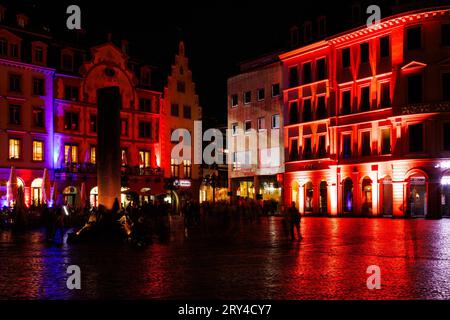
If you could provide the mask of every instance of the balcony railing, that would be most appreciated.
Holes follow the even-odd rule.
[[[442,102],[428,103],[422,103],[412,104],[401,108],[401,114],[405,115],[412,114],[428,113],[441,112],[450,112],[450,102],[446,101]]]
[[[95,164],[87,163],[82,163],[78,164],[73,162],[72,164],[68,164],[62,167],[55,170],[55,174],[71,173],[88,174],[97,174],[97,167]],[[122,175],[135,176],[163,176],[163,169],[159,168],[152,168],[150,167],[146,168],[142,168],[138,166],[122,166],[121,171]]]

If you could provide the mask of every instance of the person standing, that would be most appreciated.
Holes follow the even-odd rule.
[[[297,236],[298,240],[301,240],[302,238],[300,231],[300,225],[301,217],[299,212],[296,206],[295,202],[293,202],[288,210],[289,221],[290,223],[290,228],[291,240],[295,240],[294,228],[295,228],[297,232]]]

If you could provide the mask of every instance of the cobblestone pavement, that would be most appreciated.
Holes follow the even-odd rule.
[[[186,239],[181,228],[174,228],[174,235],[168,243],[156,242],[143,250],[120,244],[92,244],[51,246],[44,244],[44,233],[38,230],[19,235],[10,231],[0,231],[0,299],[18,298],[23,299],[97,299],[101,298],[136,299],[323,299],[450,299],[450,220],[412,220],[333,218],[302,218],[303,240],[293,242],[286,238],[279,218],[263,218],[258,222],[244,224],[238,229],[222,234],[214,229],[210,236],[201,236],[196,233]],[[67,270],[68,265],[77,265],[81,267],[82,290],[70,290],[66,288]],[[378,265],[381,269],[381,290],[368,290],[366,285],[367,275],[366,270],[369,265]]]

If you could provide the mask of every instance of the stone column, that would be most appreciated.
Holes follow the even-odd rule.
[[[119,87],[107,87],[97,90],[98,104],[97,120],[98,124],[97,153],[97,169],[98,191],[98,204],[104,206],[108,210],[112,209],[115,199],[120,203],[121,189],[121,162],[120,139],[120,120],[121,98]]]

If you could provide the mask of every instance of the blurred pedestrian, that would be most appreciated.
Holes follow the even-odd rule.
[[[288,210],[289,219],[290,223],[290,230],[291,240],[295,240],[294,228],[295,228],[297,232],[297,236],[298,240],[301,240],[302,238],[300,231],[300,223],[301,217],[299,212],[297,208],[296,209],[296,204],[297,203],[293,202]]]

